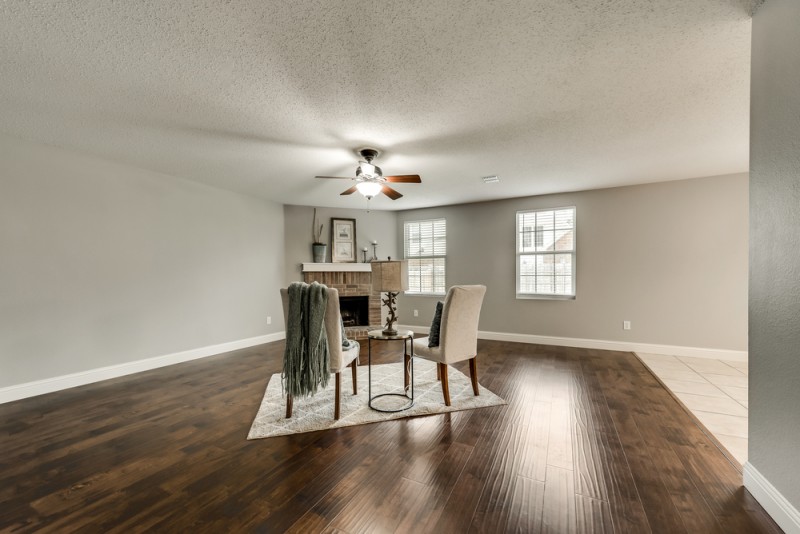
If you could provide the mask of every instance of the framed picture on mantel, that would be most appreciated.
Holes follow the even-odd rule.
[[[331,254],[333,263],[339,263],[356,262],[356,219],[331,218],[331,239],[332,249]]]

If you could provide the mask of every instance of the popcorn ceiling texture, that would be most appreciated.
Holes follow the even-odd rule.
[[[751,0],[510,0],[503,2],[344,2],[312,1],[284,2],[202,0],[115,2],[105,0],[9,1],[0,5],[0,132],[80,151],[284,203],[362,208],[362,198],[338,196],[348,182],[314,180],[314,174],[352,175],[356,167],[353,149],[369,144],[385,151],[378,162],[388,174],[421,173],[423,185],[397,185],[404,198],[395,202],[380,197],[371,202],[375,209],[397,209],[747,171],[751,12],[762,2]],[[502,183],[486,186],[479,177],[499,174]]]

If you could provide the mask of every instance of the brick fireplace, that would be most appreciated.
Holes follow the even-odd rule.
[[[371,279],[371,266],[367,263],[302,263],[302,269],[304,282],[309,283],[316,281],[338,290],[340,297],[367,297],[367,324],[349,326],[345,328],[348,338],[359,339],[365,338],[368,330],[382,327],[382,323],[380,293],[372,290]]]

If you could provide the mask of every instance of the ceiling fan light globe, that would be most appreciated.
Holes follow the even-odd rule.
[[[374,182],[367,181],[363,182],[359,182],[356,186],[357,190],[364,196],[369,199],[380,193],[382,187],[380,183]]]

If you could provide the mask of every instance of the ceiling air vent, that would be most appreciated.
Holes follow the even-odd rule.
[[[482,178],[483,182],[488,184],[491,183],[498,183],[499,181],[499,177],[495,175],[491,176],[486,176]]]

